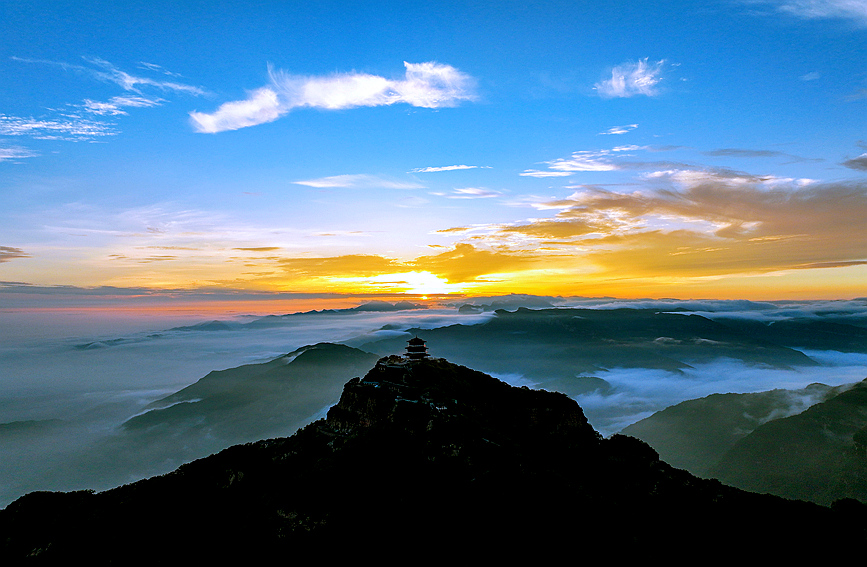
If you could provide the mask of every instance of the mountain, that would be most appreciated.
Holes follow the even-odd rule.
[[[799,351],[766,339],[761,333],[737,329],[698,315],[659,312],[655,309],[532,309],[520,308],[513,312],[498,310],[488,322],[472,325],[453,325],[431,329],[408,329],[409,334],[423,333],[427,341],[436,345],[437,354],[455,362],[496,374],[518,373],[544,387],[547,381],[558,380],[557,389],[573,395],[611,387],[602,378],[582,376],[615,367],[657,369],[679,372],[698,362],[709,362],[725,357],[752,364],[783,368],[798,366],[813,366],[817,363]],[[406,336],[397,336],[358,345],[362,349],[384,355],[402,351]]]
[[[669,466],[644,442],[620,434],[604,440],[589,424],[580,407],[564,394],[512,387],[482,373],[435,358],[410,363],[394,356],[381,359],[362,379],[352,378],[326,416],[288,437],[239,445],[182,466],[172,473],[98,493],[29,493],[0,512],[0,561],[50,564],[85,559],[90,563],[178,563],[188,561],[342,561],[374,556],[385,562],[544,560],[585,555],[639,558],[665,553],[681,556],[743,557],[771,551],[778,558],[803,551],[789,542],[834,542],[824,553],[860,550],[867,541],[866,507],[850,500],[827,507],[741,491]]]
[[[340,344],[321,343],[306,346],[270,361],[211,372],[190,386],[150,404],[115,430],[57,462],[29,474],[9,475],[17,494],[43,487],[61,488],[88,487],[103,489],[173,470],[183,463],[206,456],[236,444],[291,434],[323,413],[339,399],[343,386],[348,379],[366,372],[379,356]],[[16,424],[0,426],[0,439],[4,438],[4,432]]]
[[[225,370],[213,371],[192,385],[148,405],[143,413],[130,419],[122,425],[126,431],[157,431],[164,435],[167,429],[180,428],[200,430],[204,436],[237,442],[248,441],[293,431],[305,420],[338,399],[345,380],[368,369],[378,359],[376,355],[343,345],[330,343],[321,343],[304,347],[266,363],[245,365]]]
[[[826,504],[841,498],[853,498],[867,503],[867,379],[842,392],[795,415],[763,424],[728,449],[709,473],[724,482],[750,490],[764,492]]]
[[[743,333],[762,337],[766,340],[789,346],[815,350],[828,350],[844,352],[867,352],[867,328],[863,319],[850,316],[845,318],[829,313],[822,315],[823,319],[809,318],[795,318],[784,320],[765,322],[742,319],[726,318],[723,314],[717,321]]]
[[[812,384],[801,390],[778,389],[756,393],[724,393],[682,402],[658,412],[623,429],[621,433],[641,439],[653,447],[667,463],[700,476],[707,476],[709,471],[734,444],[768,421],[798,413],[810,406],[840,393],[852,385],[832,387],[821,384]]]

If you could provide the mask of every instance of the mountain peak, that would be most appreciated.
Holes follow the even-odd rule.
[[[640,553],[666,542],[683,551],[752,551],[755,546],[776,547],[775,539],[833,538],[841,547],[864,545],[866,521],[850,510],[846,515],[820,506],[740,491],[667,466],[644,442],[620,434],[604,440],[589,424],[580,406],[564,394],[513,387],[480,372],[439,359],[408,360],[390,356],[379,360],[364,377],[350,380],[325,419],[314,422],[290,437],[238,445],[181,467],[175,472],[100,493],[30,493],[0,512],[0,559],[12,564],[30,556],[50,562],[86,557],[98,562],[252,559],[277,555],[295,560],[319,555],[356,559],[375,546],[393,553],[457,550],[502,559],[522,553],[539,558],[555,552],[574,554],[578,548]],[[760,517],[763,530],[743,529]]]

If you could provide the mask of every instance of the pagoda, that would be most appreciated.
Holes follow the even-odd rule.
[[[424,340],[416,336],[408,341],[406,349],[406,357],[410,360],[420,360],[428,357],[427,348]]]

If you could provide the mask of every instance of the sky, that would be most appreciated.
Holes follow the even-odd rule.
[[[781,299],[844,299],[867,295],[867,0],[760,0],[560,2],[295,2],[37,1],[5,0],[0,5],[0,296],[8,307],[32,308],[86,304],[147,306],[164,298],[187,301],[339,300],[356,297],[528,294],[571,296]]]

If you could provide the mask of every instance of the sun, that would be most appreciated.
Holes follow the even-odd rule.
[[[399,293],[422,296],[422,299],[427,299],[431,296],[450,294],[459,294],[465,292],[468,286],[464,284],[454,284],[441,277],[426,271],[414,271],[408,272],[394,273],[363,277],[329,278],[333,282],[342,284],[357,291]]]

